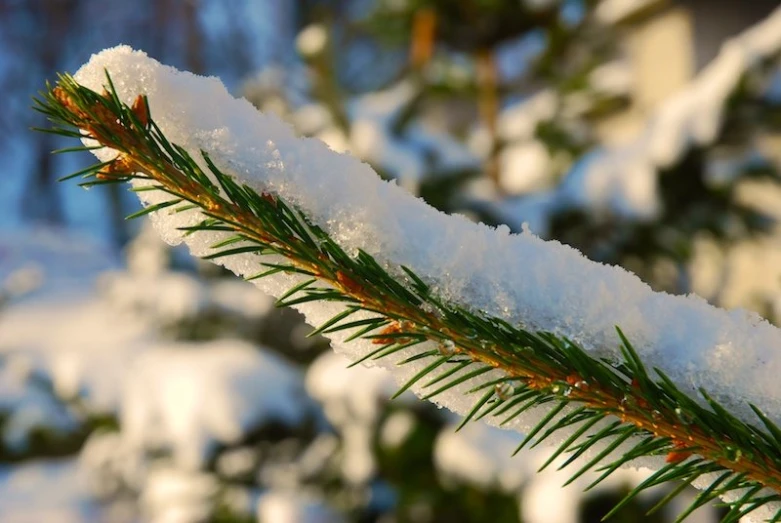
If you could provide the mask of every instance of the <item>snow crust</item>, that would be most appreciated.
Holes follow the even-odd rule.
[[[274,116],[258,113],[247,101],[233,99],[217,78],[203,78],[168,67],[124,45],[96,54],[76,75],[77,82],[100,92],[105,82],[105,69],[110,72],[120,98],[129,103],[140,93],[148,95],[152,116],[169,139],[191,151],[207,150],[221,168],[260,191],[272,191],[303,210],[350,254],[363,249],[392,271],[402,264],[414,270],[443,298],[535,330],[548,330],[575,340],[598,357],[619,358],[616,324],[622,328],[649,368],[658,367],[692,395],[703,386],[737,416],[754,421],[748,402],[756,404],[777,422],[781,422],[781,384],[777,378],[781,369],[781,331],[757,316],[744,311],[717,310],[700,298],[655,293],[634,275],[622,269],[591,262],[574,249],[527,234],[511,235],[506,228],[495,229],[435,210],[392,183],[382,181],[369,166],[352,157],[332,151],[319,140],[298,138],[290,127]],[[218,233],[198,234],[183,238],[177,228],[199,222],[199,213],[169,213],[162,211],[151,216],[163,239],[174,244],[185,241],[195,256],[210,253],[209,245],[225,236]],[[775,47],[781,39],[781,8],[766,22],[724,49],[740,63]],[[474,399],[463,392],[476,385],[473,381],[438,397],[438,402],[460,414],[468,410]],[[226,267],[240,275],[257,273],[261,257],[246,255],[221,259]],[[725,78],[700,107],[710,109],[737,75],[735,67],[719,66],[712,74]],[[311,304],[300,307],[310,323],[318,324],[341,310],[333,304]],[[258,281],[257,286],[269,294],[279,295],[297,280],[283,275]],[[392,369],[398,381],[412,375],[428,362],[398,367],[395,360],[381,360],[376,364]],[[367,343],[343,344],[339,335],[332,339],[337,350],[354,359],[373,347]],[[712,119],[694,119],[686,134],[701,139],[711,136],[715,125]],[[513,425],[521,431],[543,412],[533,412]],[[167,197],[150,191],[139,193],[148,204]],[[430,347],[423,345],[399,355],[399,359]],[[494,370],[476,381],[484,382],[500,375]],[[111,151],[100,151],[100,159],[112,157]]]

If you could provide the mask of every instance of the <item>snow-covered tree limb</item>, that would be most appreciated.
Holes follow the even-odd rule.
[[[470,419],[480,418],[527,433],[529,441],[549,441],[583,466],[572,476],[601,465],[605,475],[622,466],[649,466],[660,471],[634,491],[679,478],[705,489],[692,508],[720,495],[734,507],[724,521],[735,521],[750,511],[755,519],[775,516],[781,488],[781,389],[781,331],[749,312],[716,310],[699,298],[654,293],[631,272],[591,262],[574,249],[527,234],[514,235],[439,212],[390,183],[384,182],[357,159],[331,151],[320,141],[296,137],[289,127],[272,116],[257,113],[246,101],[233,99],[218,80],[179,72],[128,48],[120,47],[99,53],[72,78],[65,76],[37,105],[58,127],[53,131],[80,137],[101,162],[79,173],[92,185],[130,180],[149,213],[162,236],[171,243],[185,242],[195,255],[215,260],[279,299],[279,304],[296,307],[351,360],[389,368],[403,386]]]
[[[576,163],[563,182],[548,193],[536,196],[550,208],[591,208],[608,209],[617,215],[645,221],[654,219],[662,210],[659,200],[657,179],[661,171],[672,166],[693,148],[709,146],[719,137],[728,103],[747,73],[777,58],[781,52],[781,6],[767,17],[724,43],[720,52],[690,83],[665,100],[653,111],[639,136],[627,144],[615,147],[596,149]],[[599,7],[607,12],[607,1]]]

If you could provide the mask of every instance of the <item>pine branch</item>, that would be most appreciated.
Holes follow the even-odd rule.
[[[36,100],[36,108],[51,120],[54,132],[82,138],[88,150],[116,152],[114,156],[65,178],[81,177],[83,187],[129,181],[149,205],[135,215],[170,216],[177,213],[199,217],[180,229],[181,235],[213,239],[203,258],[226,264],[238,259],[247,280],[286,282],[286,290],[277,290],[278,305],[318,311],[321,321],[314,331],[328,336],[340,344],[358,344],[362,352],[355,363],[374,363],[392,359],[406,379],[399,392],[410,389],[432,402],[446,396],[475,398],[463,422],[480,419],[519,428],[521,419],[536,418],[520,447],[545,441],[559,442],[547,466],[560,456],[567,456],[563,466],[578,463],[571,481],[590,469],[602,473],[592,487],[621,466],[651,465],[659,469],[632,491],[612,512],[648,488],[674,480],[701,485],[702,493],[682,515],[720,496],[732,508],[722,521],[733,522],[761,508],[771,521],[781,520],[781,429],[756,406],[754,424],[734,415],[703,389],[699,398],[693,398],[660,369],[647,368],[630,341],[617,329],[621,358],[599,358],[575,341],[551,332],[529,329],[483,311],[459,304],[441,295],[415,270],[379,261],[366,252],[349,253],[301,208],[275,193],[254,188],[215,164],[207,151],[190,151],[170,141],[151,116],[148,99],[140,93],[130,105],[122,102],[107,73],[105,91],[99,94],[63,75]],[[247,260],[254,264],[254,273],[248,273]]]

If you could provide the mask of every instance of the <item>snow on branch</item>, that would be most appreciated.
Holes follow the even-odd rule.
[[[300,138],[276,117],[259,113],[246,101],[232,98],[217,78],[203,78],[159,64],[142,53],[123,46],[97,53],[75,76],[76,85],[64,79],[41,106],[54,119],[79,127],[87,145],[105,145],[93,151],[102,163],[87,173],[106,183],[117,169],[126,168],[157,229],[169,243],[185,242],[196,256],[209,257],[302,311],[349,359],[388,368],[405,387],[469,418],[477,417],[546,439],[545,424],[560,417],[564,435],[586,436],[604,445],[573,452],[600,460],[618,452],[630,456],[614,464],[651,465],[707,487],[718,481],[709,492],[740,498],[745,478],[776,478],[773,451],[756,461],[741,459],[755,441],[773,448],[781,443],[745,423],[773,427],[781,421],[781,331],[753,313],[715,309],[700,298],[656,293],[628,271],[588,261],[575,249],[525,233],[518,235],[441,213],[390,182],[382,181],[366,163],[331,150],[319,140]],[[707,440],[712,427],[692,428],[691,411],[700,419],[723,420],[726,437],[714,443]],[[527,370],[537,364],[548,369],[560,364],[569,374],[536,377]],[[588,416],[568,402],[590,397]],[[354,327],[369,325],[361,336],[337,327],[348,321]],[[509,416],[488,417],[484,405],[506,412]],[[275,232],[285,227],[293,231],[286,244]],[[304,259],[299,266],[285,265],[285,256]],[[781,481],[767,479],[762,485],[778,487]],[[380,350],[394,357],[369,358]],[[696,454],[707,455],[712,462],[692,458]],[[263,263],[271,269],[258,278]],[[657,439],[644,440],[638,429]],[[474,390],[484,397],[476,406]]]
[[[121,98],[129,102],[139,93],[147,93],[153,117],[170,141],[192,151],[205,150],[226,171],[260,191],[272,192],[305,210],[311,219],[326,230],[348,253],[367,252],[389,267],[407,266],[425,279],[440,296],[474,310],[482,311],[536,331],[543,330],[574,340],[602,358],[621,359],[614,327],[618,324],[637,349],[649,368],[657,367],[693,392],[704,386],[745,419],[754,419],[746,403],[754,403],[781,423],[781,331],[752,313],[741,310],[727,311],[716,309],[697,296],[679,297],[656,292],[625,269],[590,262],[573,248],[527,234],[513,235],[505,228],[494,229],[458,216],[447,216],[374,174],[369,166],[350,156],[333,152],[318,140],[297,138],[289,126],[272,116],[258,113],[247,101],[233,99],[216,78],[205,79],[161,65],[142,53],[120,46],[97,55],[74,76],[78,82],[100,92],[108,69]],[[193,235],[184,239],[179,228],[197,223],[199,216],[158,212],[152,216],[163,237],[174,244],[185,240],[196,255],[209,254],[212,239]],[[252,253],[227,260],[240,274],[248,275],[258,269]],[[115,155],[110,151],[98,151],[104,161]],[[277,294],[283,286],[263,289]]]
[[[638,138],[626,145],[612,148],[598,149],[587,155],[575,165],[563,183],[544,199],[551,208],[576,206],[607,208],[619,215],[642,219],[653,219],[660,210],[656,186],[657,171],[674,165],[691,147],[708,145],[718,138],[728,98],[734,93],[745,74],[752,68],[777,56],[781,50],[781,6],[766,18],[724,43],[720,53],[689,84],[667,99],[652,113],[644,130]],[[604,2],[599,8],[606,7],[609,2]]]

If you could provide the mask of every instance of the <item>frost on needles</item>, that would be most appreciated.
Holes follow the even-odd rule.
[[[258,113],[246,100],[232,98],[218,78],[203,78],[165,66],[123,45],[97,54],[72,77],[64,77],[37,104],[64,133],[81,137],[102,163],[81,172],[88,185],[130,180],[163,238],[171,244],[186,243],[194,255],[212,259],[298,310],[350,360],[389,369],[403,387],[471,419],[481,419],[526,433],[530,440],[558,444],[557,453],[575,460],[573,475],[592,466],[607,473],[624,466],[646,466],[659,470],[642,488],[672,479],[683,479],[704,489],[699,504],[719,495],[732,503],[731,522],[750,512],[756,520],[775,516],[781,481],[781,331],[752,313],[715,309],[700,298],[656,293],[627,270],[591,262],[577,251],[554,241],[543,241],[528,231],[517,235],[437,211],[391,182],[382,181],[370,167],[350,155],[335,153],[319,140],[300,137],[275,116]]]

